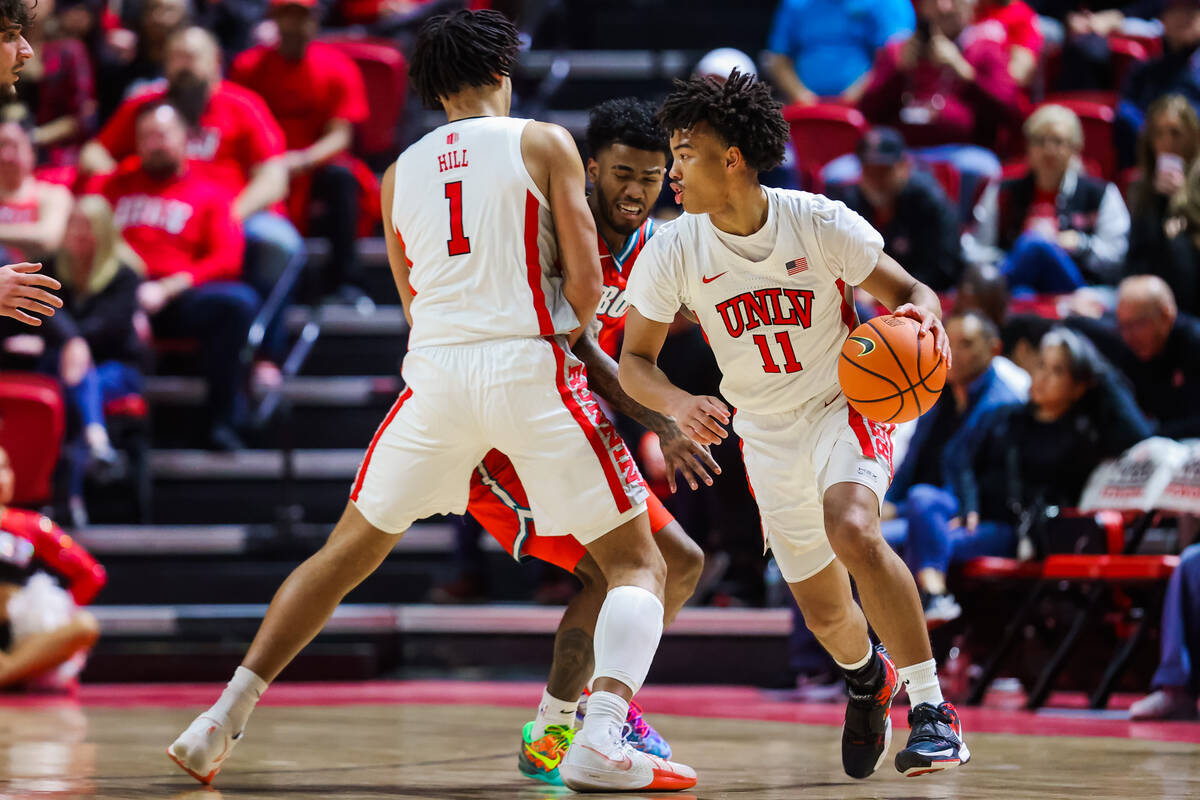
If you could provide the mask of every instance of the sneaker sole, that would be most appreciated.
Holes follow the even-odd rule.
[[[650,783],[634,787],[621,780],[628,777],[627,773],[623,772],[580,769],[575,776],[563,775],[563,785],[574,792],[623,792],[646,791],[678,791],[695,787],[697,779],[664,772],[656,769]]]
[[[904,758],[907,752],[903,751],[897,755],[896,764],[897,770],[906,777],[915,777],[949,770],[967,764],[971,758],[970,753],[965,744],[960,747],[959,758],[941,759],[931,759],[914,756],[910,757],[914,763],[902,767],[902,763],[909,760]]]
[[[551,773],[541,772],[530,772],[522,769],[519,763],[518,770],[522,776],[553,786],[563,786],[565,785],[557,769]]]
[[[206,775],[202,775],[196,772],[184,764],[168,747],[166,751],[167,756],[181,769],[196,780],[206,785],[211,785],[212,781],[220,771],[220,767],[218,766]]]

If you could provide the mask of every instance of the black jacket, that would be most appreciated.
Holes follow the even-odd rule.
[[[107,286],[98,294],[85,298],[65,287],[60,294],[65,306],[43,324],[48,343],[57,346],[76,335],[86,339],[95,364],[116,360],[140,367],[146,367],[148,350],[136,334],[133,320],[137,309],[137,291],[141,278],[130,268],[123,265]]]

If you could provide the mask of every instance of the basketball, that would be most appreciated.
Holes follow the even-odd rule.
[[[844,343],[839,361],[839,381],[850,405],[865,417],[880,423],[899,423],[911,420],[930,410],[937,401],[945,385],[947,367],[943,358],[935,349],[935,337],[931,334],[919,338],[920,324],[913,319],[888,315],[875,318],[858,326]]]

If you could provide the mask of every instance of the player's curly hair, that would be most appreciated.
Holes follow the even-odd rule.
[[[509,76],[517,59],[520,43],[517,29],[503,14],[490,10],[473,11],[460,10],[432,17],[422,25],[414,46],[409,74],[415,90],[428,108],[441,109],[441,99],[469,87],[481,87],[495,84],[498,76]]]
[[[769,87],[749,74],[744,74],[735,69],[724,83],[712,77],[695,77],[685,80],[676,80],[659,113],[659,122],[668,134],[678,130],[687,130],[701,122],[707,123],[725,144],[739,148],[748,166],[759,172],[768,171],[782,163],[790,129],[781,112],[782,105],[774,99]]]
[[[622,144],[641,150],[664,153],[670,162],[670,151],[669,142],[656,117],[656,111],[652,103],[632,97],[626,97],[608,100],[594,107],[590,110],[586,138],[589,153],[593,157],[606,148],[616,144]]]
[[[28,8],[23,0],[0,0],[0,22],[10,25],[17,25],[23,28],[27,27],[30,23],[30,14]]]

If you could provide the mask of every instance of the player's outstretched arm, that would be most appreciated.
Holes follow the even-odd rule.
[[[935,337],[935,346],[949,365],[951,361],[951,354],[947,335],[941,321],[941,304],[934,291],[913,277],[896,261],[885,253],[880,253],[876,267],[860,285],[865,290],[891,310],[894,315],[912,318],[920,323],[922,335],[930,331]]]
[[[619,364],[619,377],[622,388],[637,402],[672,418],[683,432],[700,445],[716,445],[729,434],[723,426],[729,423],[731,418],[728,409],[720,399],[709,396],[695,396],[674,385],[656,364],[670,325],[644,317],[633,305],[627,311],[624,341]]]
[[[618,364],[598,345],[591,325],[574,347],[573,352],[586,365],[589,387],[607,401],[613,409],[633,419],[657,435],[666,465],[668,485],[673,494],[676,490],[676,471],[680,472],[693,490],[698,489],[699,481],[712,486],[710,471],[720,474],[720,469],[706,447],[697,443],[684,434],[675,422],[663,414],[638,403],[625,392],[619,383]]]
[[[411,305],[413,298],[413,294],[409,279],[410,262],[407,258],[402,241],[393,226],[392,216],[395,176],[395,163],[386,169],[381,182],[381,200],[383,224],[388,260],[394,278],[405,316],[410,326],[412,325]]]
[[[36,274],[41,268],[41,263],[20,263],[0,267],[0,316],[6,316],[32,326],[41,326],[41,320],[32,314],[40,314],[48,317],[54,315],[55,309],[63,307],[63,300],[49,292],[62,288],[58,281],[46,275]]]
[[[556,125],[534,122],[526,127],[522,140],[522,154],[530,174],[549,201],[558,240],[564,295],[574,310],[581,326],[570,338],[573,345],[593,318],[603,290],[603,277],[596,244],[597,236],[594,219],[586,201],[586,174],[577,148],[571,135],[564,129]]]

